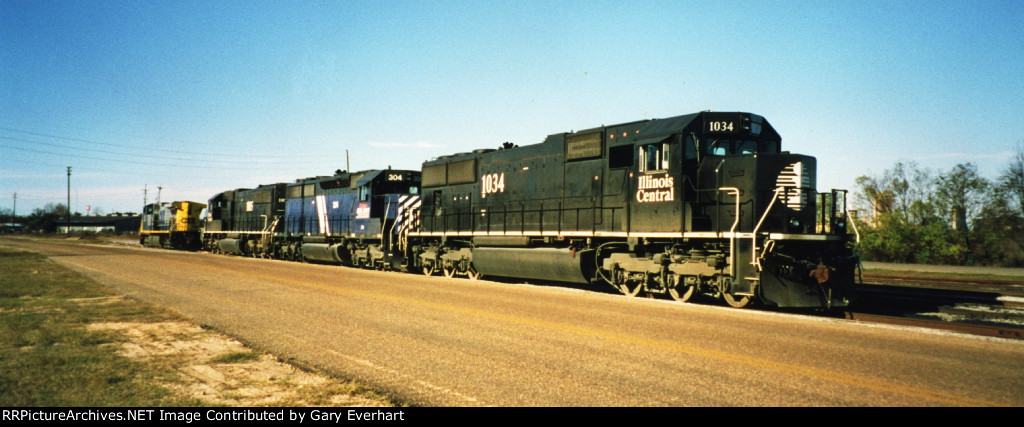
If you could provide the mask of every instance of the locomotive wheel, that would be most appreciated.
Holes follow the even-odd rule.
[[[630,288],[629,281],[625,279],[627,275],[624,269],[615,268],[612,272],[616,288],[623,294],[627,296],[637,296],[642,288],[642,283],[636,283],[634,288]]]
[[[628,282],[618,285],[620,292],[627,296],[634,297],[638,295],[643,287],[641,283],[637,283],[631,290]]]
[[[675,300],[681,302],[686,302],[690,300],[695,293],[697,285],[686,285],[685,283],[686,279],[674,273],[666,274],[664,280],[670,296]]]
[[[438,271],[437,270],[437,263],[435,262],[432,261],[428,262],[424,262],[423,265],[423,275],[434,275],[434,272]]]
[[[445,277],[451,278],[455,276],[456,271],[454,266],[452,265],[444,265],[442,269]]]
[[[678,285],[680,286],[673,287],[669,289],[669,293],[674,300],[680,302],[686,302],[690,300],[694,295],[696,290],[696,286]]]
[[[722,296],[726,303],[733,307],[738,308],[742,308],[747,306],[751,301],[751,296],[735,296],[729,293],[723,293]]]
[[[470,266],[467,270],[467,275],[470,280],[479,280],[482,276],[483,275],[474,268],[475,267]]]

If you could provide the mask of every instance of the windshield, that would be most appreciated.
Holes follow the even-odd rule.
[[[775,141],[768,141],[760,142],[756,140],[752,140],[705,138],[704,153],[714,155],[743,155],[763,153],[778,153],[778,143]]]

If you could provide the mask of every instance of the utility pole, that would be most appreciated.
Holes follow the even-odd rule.
[[[70,234],[71,226],[71,219],[70,196],[70,191],[71,171],[72,167],[67,165],[67,207],[66,205],[67,213],[67,225],[66,234]]]
[[[17,221],[16,216],[16,208],[17,194],[16,191],[13,195],[13,213],[12,217],[13,217],[11,222],[13,223]]]

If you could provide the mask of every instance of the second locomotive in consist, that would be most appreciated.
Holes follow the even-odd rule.
[[[239,189],[223,192],[210,199],[204,236],[205,246],[214,251],[260,257],[331,262],[348,265],[382,268],[403,257],[393,257],[386,252],[397,244],[396,236],[403,233],[411,220],[402,203],[415,198],[420,184],[419,171],[387,170],[352,172],[337,171],[334,175],[300,179],[292,183],[261,185],[254,189]]]
[[[847,231],[846,191],[815,192],[815,158],[783,151],[779,134],[763,117],[748,113],[702,112],[664,119],[647,120],[550,135],[542,143],[520,147],[507,143],[501,148],[445,156],[423,163],[422,171],[374,170],[317,177],[224,192],[210,199],[203,240],[208,250],[285,259],[338,263],[351,266],[402,269],[474,278],[484,275],[581,283],[608,283],[626,295],[664,294],[683,302],[701,294],[719,298],[738,308],[754,301],[780,307],[844,307],[853,300],[857,259],[852,235]]]
[[[438,269],[449,275],[488,275],[585,283],[605,281],[629,296],[641,293],[667,294],[683,302],[700,293],[719,297],[739,308],[755,300],[779,307],[842,307],[852,300],[857,259],[850,247],[844,190],[818,194],[815,189],[815,158],[782,151],[780,134],[761,116],[747,113],[703,112],[664,119],[642,121],[551,135],[541,144],[459,154],[425,162],[422,170],[423,190],[419,229],[409,235],[418,244],[410,249],[411,265],[429,274]]]

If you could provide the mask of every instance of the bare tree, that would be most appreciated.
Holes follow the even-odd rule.
[[[1015,155],[1011,158],[1010,163],[999,178],[999,184],[998,188],[1002,196],[1007,198],[1007,205],[1017,209],[1017,214],[1024,217],[1024,141],[1019,141]]]
[[[929,170],[920,168],[917,163],[912,161],[906,162],[897,162],[893,169],[888,169],[879,177],[860,176],[856,181],[858,190],[856,194],[862,209],[869,209],[870,216],[874,218],[890,213],[896,215],[900,220],[917,224],[922,224],[934,215],[930,200],[934,181]]]
[[[955,165],[948,173],[939,176],[935,181],[936,190],[934,194],[936,203],[939,211],[947,215],[951,222],[951,228],[963,232],[968,230],[971,222],[978,215],[986,200],[987,192],[991,185],[987,180],[978,175],[977,168],[973,163]]]

